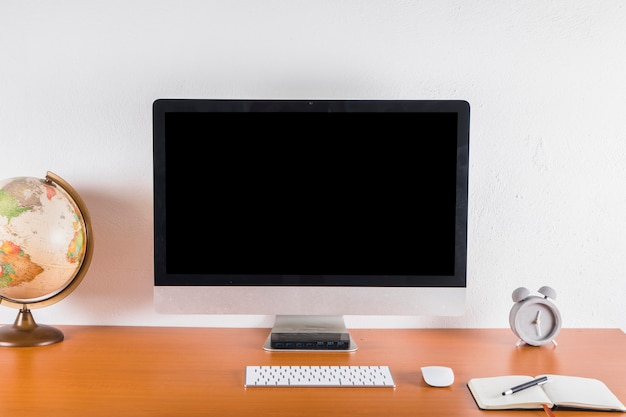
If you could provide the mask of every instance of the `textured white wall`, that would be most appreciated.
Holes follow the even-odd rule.
[[[508,327],[511,291],[521,285],[534,290],[545,284],[556,288],[565,327],[626,327],[626,184],[626,3],[612,0],[511,1],[423,0],[231,0],[90,0],[0,0],[0,179],[22,175],[43,177],[49,169],[69,181],[86,201],[93,220],[96,248],[91,268],[80,287],[62,302],[34,312],[38,322],[56,324],[266,326],[272,319],[262,316],[172,316],[155,314],[152,304],[152,227],[151,102],[157,98],[464,98],[472,104],[469,239],[469,309],[463,317],[442,320],[435,318],[348,318],[352,327]],[[0,305],[0,323],[12,323],[17,311]]]

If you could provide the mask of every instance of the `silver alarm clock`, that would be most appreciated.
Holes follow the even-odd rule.
[[[547,286],[543,286],[538,291],[542,296],[534,295],[530,295],[530,291],[524,287],[520,287],[513,291],[512,298],[514,303],[510,311],[509,318],[509,323],[512,330],[519,339],[517,343],[518,346],[524,343],[533,346],[540,346],[545,344],[551,342],[556,346],[557,344],[555,339],[561,329],[562,321],[560,313],[553,301],[556,297],[555,290]]]

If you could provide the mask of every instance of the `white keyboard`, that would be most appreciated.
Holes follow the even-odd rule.
[[[245,387],[392,387],[396,387],[388,366],[246,366],[245,373]]]

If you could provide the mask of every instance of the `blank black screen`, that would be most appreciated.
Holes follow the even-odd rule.
[[[465,270],[465,238],[467,170],[467,141],[459,141],[459,115],[457,111],[408,111],[403,107],[387,106],[380,112],[371,104],[342,111],[302,111],[271,102],[272,106],[234,107],[230,101],[225,110],[212,102],[208,110],[195,105],[162,112],[155,133],[155,258],[155,268],[169,278],[171,285],[191,285],[208,280],[218,285],[416,285],[417,279],[429,278],[431,286],[458,281],[459,264]]]

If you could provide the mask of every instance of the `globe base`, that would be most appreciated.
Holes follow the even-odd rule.
[[[24,306],[20,310],[16,319],[13,325],[6,325],[0,328],[0,346],[11,347],[29,347],[49,345],[62,341],[64,337],[63,333],[58,329],[54,327],[46,325],[38,325],[35,321],[30,310]]]

